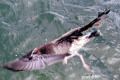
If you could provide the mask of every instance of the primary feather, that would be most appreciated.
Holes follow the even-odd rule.
[[[31,70],[35,70],[41,68],[45,68],[46,65],[48,65],[52,64],[56,62],[58,62],[64,59],[64,57],[71,55],[68,53],[64,53],[66,54],[44,54],[34,57],[31,59],[25,57],[19,58],[15,60],[8,63],[9,64],[4,65],[5,68],[15,71],[22,71]]]

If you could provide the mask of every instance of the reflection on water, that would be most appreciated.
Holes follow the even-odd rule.
[[[0,0],[0,65],[4,64],[10,61],[23,55],[28,51],[38,46],[43,45],[46,43],[59,37],[66,32],[76,27],[85,25],[95,18],[97,16],[97,12],[102,11],[106,8],[112,4],[113,4],[113,7],[109,15],[109,18],[103,22],[100,28],[97,28],[101,31],[102,35],[101,36],[96,38],[83,47],[80,52],[84,55],[85,59],[92,69],[92,73],[87,72],[83,67],[81,62],[79,58],[76,56],[68,61],[68,65],[62,65],[62,63],[61,62],[47,67],[46,68],[41,70],[41,69],[35,71],[17,72],[13,72],[8,70],[2,69],[0,69],[0,76],[1,74],[0,80],[33,80],[87,80],[116,80],[114,79],[119,80],[120,78],[120,70],[119,66],[120,62],[120,33],[119,35],[120,29],[120,17],[120,9],[119,11],[120,4],[119,0],[91,0],[93,1],[87,0],[35,0]]]

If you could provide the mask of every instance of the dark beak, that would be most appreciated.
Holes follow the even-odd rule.
[[[92,38],[95,37],[100,36],[100,32],[96,31],[92,32],[88,38]]]

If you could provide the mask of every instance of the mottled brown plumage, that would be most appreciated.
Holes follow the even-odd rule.
[[[22,57],[8,63],[4,65],[5,68],[16,71],[22,71],[31,70],[35,70],[41,68],[45,68],[46,65],[49,65],[59,61],[63,60],[63,64],[67,64],[67,59],[68,59],[76,55],[78,55],[80,58],[82,62],[84,67],[89,71],[90,71],[90,67],[86,64],[81,54],[78,54],[79,49],[87,43],[90,39],[94,38],[94,37],[99,35],[99,32],[97,31],[91,33],[84,36],[83,37],[83,32],[91,28],[98,26],[100,22],[104,20],[106,18],[102,18],[102,16],[107,14],[111,11],[110,10],[106,10],[103,12],[99,13],[98,17],[96,18],[88,24],[86,26],[82,27],[78,27],[64,34],[59,38],[52,41],[46,44],[36,48],[32,50]]]

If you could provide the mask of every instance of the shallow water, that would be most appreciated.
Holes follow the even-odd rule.
[[[0,80],[54,80],[97,80],[119,80],[120,78],[120,66],[119,68],[120,60],[120,33],[119,35],[120,29],[120,1],[118,0],[0,0],[0,65],[4,64],[10,61],[23,55],[27,52],[36,47],[44,44],[59,37],[66,32],[70,30],[79,26],[83,26],[90,22],[93,18],[97,17],[97,12],[105,10],[108,7],[112,4],[112,8],[110,13],[108,14],[109,18],[102,22],[101,27],[98,28],[101,32],[102,35],[98,37],[91,41],[83,47],[80,51],[84,56],[87,63],[91,66],[92,70],[92,73],[87,72],[83,67],[80,59],[76,56],[69,60],[67,65],[62,65],[62,63],[60,62],[47,67],[45,69],[41,69],[33,71],[19,72],[14,72],[0,68],[0,76],[1,74]],[[91,29],[93,30],[87,31],[90,32],[95,29]]]

